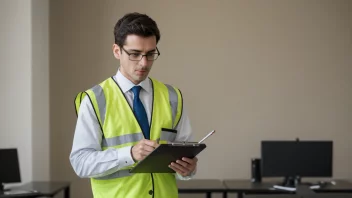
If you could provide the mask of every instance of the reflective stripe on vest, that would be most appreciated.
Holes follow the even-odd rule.
[[[105,147],[113,147],[118,145],[136,142],[138,142],[144,138],[142,132],[139,133],[129,134],[113,137],[111,138],[103,138],[102,142],[102,146]],[[158,139],[158,141],[162,140],[169,141],[174,141],[176,137],[177,134],[173,132],[165,131],[161,131],[160,139]]]
[[[129,134],[113,137],[111,138],[104,138],[102,141],[102,146],[105,147],[112,147],[123,144],[137,142],[143,139],[144,138],[142,132],[139,133]]]
[[[94,93],[98,104],[100,115],[100,117],[102,125],[104,124],[105,119],[106,105],[106,101],[104,93],[102,87],[99,85],[97,85],[93,87],[92,90]]]

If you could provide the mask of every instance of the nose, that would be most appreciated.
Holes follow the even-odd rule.
[[[143,56],[139,63],[140,63],[141,66],[147,66],[148,65],[148,61],[146,56]]]

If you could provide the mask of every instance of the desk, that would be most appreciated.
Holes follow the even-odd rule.
[[[295,192],[290,192],[281,190],[273,189],[272,187],[273,185],[279,183],[274,181],[273,182],[269,182],[253,183],[248,180],[224,180],[224,184],[226,187],[228,192],[231,192],[238,193],[238,198],[243,198],[244,194],[295,194]],[[319,189],[315,189],[314,192],[319,193],[352,193],[352,183],[342,180],[335,180],[336,184],[337,185],[329,185],[325,187]],[[314,196],[316,195],[311,195]]]
[[[19,198],[33,198],[40,197],[41,195],[40,193],[32,192],[20,192],[16,191],[16,194],[5,194],[2,192],[0,192],[0,198],[16,198],[14,197]]]
[[[278,190],[273,188],[273,185],[277,183],[278,182],[273,182],[271,183],[269,182],[253,183],[249,180],[224,180],[224,184],[229,192],[236,193],[238,194],[238,198],[243,198],[244,193],[245,194],[294,194],[294,193],[286,191]]]
[[[313,190],[317,193],[352,193],[352,183],[345,180],[334,180],[336,183],[336,185],[328,185],[323,188]]]
[[[223,198],[227,198],[227,191],[221,180],[213,179],[192,179],[190,180],[185,180],[187,181],[182,180],[178,180],[177,182],[178,190],[179,193],[205,193],[207,198],[211,198],[213,192],[214,193],[223,193]]]
[[[352,198],[352,194],[338,193],[317,193],[318,194],[303,196],[301,197],[305,198]]]
[[[68,182],[31,182],[12,189],[14,192],[19,191],[28,191],[28,193],[14,194],[9,195],[1,194],[0,193],[0,198],[19,197],[33,198],[36,197],[53,197],[61,191],[64,191],[64,198],[70,198],[70,183]]]
[[[352,194],[334,193],[321,193],[323,194],[306,195],[302,196],[294,195],[245,195],[244,198],[352,198]]]
[[[261,195],[257,194],[259,195],[244,195],[244,198],[303,198],[303,196],[298,196],[294,194],[290,194],[274,195]]]

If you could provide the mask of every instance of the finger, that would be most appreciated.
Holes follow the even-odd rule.
[[[186,172],[184,172],[181,170],[171,165],[169,165],[169,168],[173,169],[174,171],[182,175],[182,176],[186,176]]]
[[[140,150],[139,153],[140,156],[144,158],[145,157],[148,155],[149,155],[150,152],[144,150]]]
[[[183,156],[182,160],[188,163],[193,165],[197,163],[198,159],[196,157],[192,159],[184,157]]]
[[[149,153],[153,151],[154,149],[155,151],[155,148],[151,146],[144,144],[146,145],[143,145],[142,149],[149,152]]]
[[[177,160],[176,163],[179,164],[184,167],[190,169],[191,164],[190,164],[186,162],[181,160]]]
[[[146,138],[143,142],[144,144],[155,148],[158,146],[157,142],[152,140],[146,140]]]
[[[171,165],[172,167],[176,168],[185,173],[189,172],[190,170],[188,168],[184,167],[181,165],[174,162],[172,162]]]

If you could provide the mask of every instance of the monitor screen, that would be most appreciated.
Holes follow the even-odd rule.
[[[262,141],[261,147],[262,169],[262,176],[266,177],[332,177],[333,148],[333,141]]]
[[[18,158],[17,149],[0,149],[0,186],[2,182],[3,183],[14,183],[21,182],[20,173],[19,162]]]

